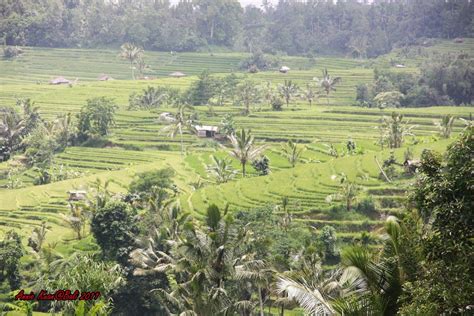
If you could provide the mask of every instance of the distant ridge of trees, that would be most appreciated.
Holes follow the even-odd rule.
[[[268,53],[282,52],[290,54],[336,53],[347,54],[357,57],[373,57],[387,52],[396,45],[423,44],[425,38],[441,38],[474,37],[474,2],[466,0],[451,1],[435,0],[408,1],[404,0],[378,1],[368,4],[363,1],[350,0],[333,2],[310,0],[302,2],[282,0],[276,5],[267,4],[261,7],[249,6],[242,8],[237,0],[183,0],[172,6],[169,1],[145,0],[123,1],[91,0],[7,0],[0,3],[0,38],[7,45],[25,45],[29,46],[89,48],[118,47],[126,41],[151,50],[192,51],[201,50],[210,50],[210,45],[250,52],[262,51]]]

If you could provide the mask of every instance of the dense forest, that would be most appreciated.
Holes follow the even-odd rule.
[[[5,0],[0,3],[0,36],[7,45],[25,45],[29,46],[89,48],[106,47],[117,47],[126,42],[131,42],[150,50],[187,51],[210,50],[218,46],[240,51],[295,54],[334,53],[346,54],[358,57],[373,57],[386,53],[396,46],[418,43],[422,44],[425,38],[443,38],[474,37],[474,2],[467,0],[446,1],[442,0],[409,1],[405,0],[375,1],[371,4],[364,4],[354,0],[336,1],[317,0],[299,1],[280,1],[276,6],[265,2],[261,7],[249,6],[242,8],[237,0],[183,0],[173,6],[167,0],[119,0],[115,1],[95,0]]]

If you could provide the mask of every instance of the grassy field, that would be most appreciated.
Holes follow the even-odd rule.
[[[152,80],[130,80],[131,74],[127,63],[117,57],[118,51],[106,50],[54,49],[26,48],[25,53],[15,60],[0,60],[0,106],[13,106],[17,97],[28,97],[35,101],[43,117],[51,119],[65,112],[77,113],[89,98],[100,96],[113,97],[119,107],[114,128],[109,136],[114,145],[106,148],[89,148],[71,147],[56,156],[55,163],[83,172],[83,177],[40,186],[33,186],[34,171],[27,171],[20,177],[25,187],[13,190],[4,188],[9,165],[0,163],[0,173],[4,175],[0,182],[0,233],[12,228],[27,236],[33,227],[46,220],[51,231],[47,240],[64,242],[63,252],[68,252],[74,242],[70,241],[72,234],[61,219],[61,214],[68,210],[67,191],[76,188],[92,188],[96,180],[112,180],[110,188],[116,192],[124,192],[128,184],[138,172],[168,167],[176,171],[175,181],[181,192],[179,197],[182,207],[200,218],[209,203],[228,204],[235,210],[279,204],[282,196],[288,196],[295,218],[317,227],[327,224],[334,226],[343,240],[349,240],[361,232],[377,229],[384,215],[399,212],[401,204],[387,205],[386,200],[400,201],[411,179],[404,179],[388,184],[379,178],[374,156],[381,161],[389,156],[389,151],[379,152],[377,127],[381,116],[391,111],[353,107],[356,84],[373,80],[372,63],[387,67],[396,52],[373,61],[322,57],[311,58],[297,57],[281,57],[282,63],[293,69],[286,75],[274,70],[252,74],[238,73],[238,64],[247,55],[234,53],[182,53],[178,54],[147,52],[145,56],[151,69],[147,74]],[[207,107],[195,107],[202,123],[218,125],[224,114],[234,113],[237,127],[251,129],[258,141],[269,145],[265,153],[270,158],[271,174],[260,178],[251,170],[248,178],[238,177],[230,183],[217,185],[206,175],[206,164],[210,163],[211,155],[223,157],[228,155],[219,143],[186,134],[184,140],[187,154],[183,157],[179,154],[179,138],[171,139],[160,131],[164,125],[157,120],[159,112],[176,110],[163,108],[156,112],[127,110],[129,95],[150,86],[188,87],[205,68],[218,76],[234,71],[240,77],[247,76],[257,82],[271,81],[274,85],[288,78],[302,86],[316,76],[325,68],[334,76],[342,76],[342,83],[327,101],[324,96],[310,108],[304,101],[296,100],[279,112],[271,112],[268,105],[256,106],[249,116],[240,116],[242,108],[234,106],[215,107],[213,116],[209,114]],[[415,128],[416,140],[408,137],[407,142],[417,155],[426,147],[443,150],[449,142],[437,140],[434,120],[448,113],[460,117],[469,117],[472,107],[432,107],[400,110]],[[376,202],[380,216],[368,216],[354,212],[346,213],[332,212],[324,197],[338,190],[338,183],[330,178],[342,172],[365,188],[360,198],[370,197]],[[280,146],[291,138],[307,147],[296,168],[292,168],[281,152]],[[361,153],[336,159],[329,154],[328,145],[341,149],[350,137],[354,140]],[[78,83],[72,86],[51,86],[46,83],[57,75],[71,79],[78,78]],[[459,48],[440,41],[436,46],[427,49],[433,52],[451,52]],[[421,60],[413,59],[406,68],[396,71],[417,72]],[[183,71],[189,76],[179,79],[167,77],[173,71]],[[103,82],[96,80],[101,73],[110,75],[117,80]],[[474,41],[468,40],[462,44],[464,50],[472,52]],[[460,120],[455,123],[454,135],[462,129]],[[401,160],[406,147],[394,152]],[[196,190],[194,186],[199,180],[205,186]],[[240,165],[234,160],[234,166],[237,170]],[[127,150],[122,147],[132,148],[140,150]]]

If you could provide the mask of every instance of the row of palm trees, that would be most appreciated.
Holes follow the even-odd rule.
[[[248,315],[255,314],[264,315],[265,306],[281,306],[283,316],[285,307],[299,305],[308,315],[391,315],[396,311],[404,275],[400,262],[399,251],[403,228],[395,217],[389,217],[385,224],[385,235],[383,245],[377,253],[363,246],[348,247],[342,254],[342,263],[335,270],[325,271],[317,257],[303,257],[301,268],[284,271],[279,271],[251,250],[259,235],[245,227],[235,227],[232,215],[225,210],[222,214],[216,206],[210,206],[207,212],[204,226],[192,221],[189,215],[176,212],[164,212],[170,215],[163,222],[163,226],[173,226],[171,230],[161,228],[150,238],[141,242],[141,246],[131,253],[131,261],[135,266],[135,275],[165,275],[168,280],[169,288],[162,288],[155,290],[162,298],[168,312],[172,314],[178,312],[184,315],[220,315],[231,314]]]

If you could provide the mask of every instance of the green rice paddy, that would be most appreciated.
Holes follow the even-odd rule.
[[[381,116],[390,114],[391,110],[368,109],[353,106],[356,84],[372,82],[373,78],[372,62],[386,65],[386,56],[371,62],[342,58],[317,57],[313,59],[301,57],[281,57],[282,63],[293,69],[286,75],[274,70],[252,74],[239,73],[238,64],[247,55],[235,53],[182,53],[178,54],[146,52],[145,58],[151,69],[147,74],[151,80],[130,80],[131,74],[127,63],[117,57],[118,51],[108,50],[53,49],[26,48],[24,54],[14,60],[0,60],[0,106],[13,106],[17,97],[28,97],[35,101],[43,117],[50,119],[67,112],[77,113],[89,98],[101,96],[113,97],[119,107],[114,128],[109,138],[112,145],[105,148],[70,147],[55,157],[55,163],[82,172],[84,177],[38,186],[33,185],[33,173],[29,171],[22,175],[23,188],[7,190],[5,176],[10,165],[0,162],[0,174],[4,175],[0,182],[0,235],[7,230],[14,229],[27,237],[33,228],[46,221],[51,231],[48,235],[48,241],[61,241],[65,252],[73,247],[71,230],[66,227],[60,214],[68,211],[67,190],[80,188],[91,189],[97,179],[111,181],[110,189],[118,193],[123,192],[136,174],[143,171],[169,167],[176,171],[175,182],[180,190],[179,199],[181,206],[200,218],[208,205],[214,203],[222,206],[228,203],[232,210],[244,209],[279,204],[283,195],[290,199],[290,209],[296,220],[305,222],[317,228],[327,225],[335,226],[341,239],[349,241],[363,231],[377,230],[386,215],[395,214],[402,209],[403,199],[412,179],[405,178],[389,183],[380,179],[374,156],[381,162],[391,154],[388,150],[381,151],[376,143],[379,136],[377,128]],[[328,99],[322,97],[310,108],[306,102],[296,99],[280,112],[271,111],[268,105],[256,105],[249,116],[240,116],[241,107],[234,106],[214,107],[214,115],[209,115],[207,106],[196,107],[201,123],[218,125],[225,113],[233,113],[238,128],[251,129],[258,142],[268,144],[265,154],[270,158],[271,175],[258,177],[252,169],[244,180],[240,175],[229,183],[218,185],[206,174],[206,164],[210,163],[212,155],[227,157],[226,149],[220,143],[185,133],[183,138],[187,155],[180,156],[179,137],[173,139],[162,133],[163,123],[158,121],[159,112],[174,112],[175,108],[160,108],[157,112],[127,110],[129,95],[150,86],[166,86],[186,89],[196,78],[206,68],[218,76],[234,72],[240,77],[247,76],[257,82],[269,81],[275,84],[291,79],[301,86],[320,75],[325,67],[331,75],[342,77],[342,82]],[[409,145],[417,158],[425,147],[443,151],[451,140],[439,140],[433,121],[447,114],[468,118],[472,107],[430,107],[424,108],[399,109],[414,127],[415,138],[408,137],[404,148],[394,151],[398,161],[403,160],[403,153]],[[327,195],[337,192],[339,184],[331,178],[341,172],[363,187],[360,199],[371,197],[377,207],[378,216],[369,216],[355,212],[334,212],[326,199]],[[281,152],[280,145],[291,139],[307,147],[296,167],[292,168]],[[341,151],[349,138],[354,139],[361,154],[336,158],[330,155],[328,145],[332,144]],[[48,81],[58,75],[73,80],[78,78],[76,85],[49,86]],[[417,72],[420,60],[406,62],[408,67],[397,71]],[[442,42],[431,51],[449,52],[452,45]],[[182,78],[169,78],[168,73],[180,70],[189,76]],[[117,80],[103,82],[96,79],[102,74],[108,74]],[[468,40],[461,45],[469,52],[473,51],[474,41]],[[454,126],[453,137],[460,132],[463,126],[459,119]],[[234,168],[239,169],[238,161],[233,161]],[[203,187],[196,189],[196,182],[201,182]]]

